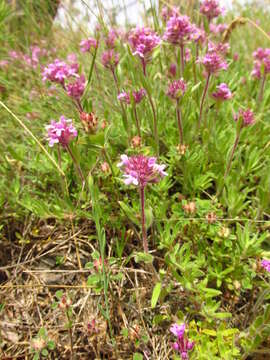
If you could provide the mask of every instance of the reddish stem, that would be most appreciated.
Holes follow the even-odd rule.
[[[265,84],[266,78],[266,72],[264,71],[262,80],[259,94],[258,99],[259,104],[261,101],[262,103],[263,97]]]
[[[208,72],[206,82],[202,97],[200,107],[200,111],[198,124],[198,128],[200,128],[201,122],[202,120],[203,108],[206,96],[209,85],[210,78],[211,74],[209,73]]]
[[[138,136],[141,138],[140,124],[138,118],[137,114],[136,105],[134,107],[134,113],[136,124],[137,129],[138,133]]]
[[[184,46],[182,43],[180,46],[180,56],[181,62],[180,73],[182,78],[183,78],[184,70],[185,63],[184,60]]]

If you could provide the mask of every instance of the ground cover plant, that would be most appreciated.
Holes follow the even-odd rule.
[[[0,80],[1,211],[0,238],[0,359],[268,359],[270,355],[270,259],[269,236],[270,221],[269,120],[270,89],[269,85],[270,61],[269,11],[255,3],[248,6],[236,6],[226,13],[217,0],[165,2],[145,8],[144,25],[127,24],[121,29],[99,1],[96,13],[96,27],[91,30],[81,23],[75,30],[51,23],[49,1],[41,1],[37,10],[31,1],[23,2],[16,8],[2,0],[0,4],[1,39]]]

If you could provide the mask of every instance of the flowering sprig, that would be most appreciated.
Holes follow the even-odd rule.
[[[231,99],[233,96],[227,84],[226,83],[222,83],[216,87],[216,91],[212,93],[212,97],[216,100],[220,102],[222,102]]]
[[[164,170],[167,165],[157,165],[155,157],[149,157],[142,155],[137,155],[129,157],[125,154],[121,156],[121,162],[117,166],[123,170],[124,183],[127,185],[134,185],[139,187],[140,194],[141,210],[141,220],[142,236],[144,251],[148,253],[148,246],[146,230],[145,225],[145,187],[149,184],[156,183],[160,181],[167,174]]]
[[[225,179],[229,173],[234,155],[235,152],[240,139],[241,132],[243,128],[251,125],[254,124],[255,120],[253,111],[249,109],[246,110],[240,109],[238,113],[239,114],[234,115],[234,120],[238,123],[235,141],[233,146],[229,160],[226,169],[224,176],[224,180]]]
[[[203,108],[205,100],[209,86],[210,80],[211,75],[216,74],[217,74],[222,70],[227,70],[228,66],[228,64],[227,63],[219,52],[213,50],[213,51],[207,53],[203,58],[199,59],[198,58],[198,62],[203,64],[207,73],[206,78],[206,82],[201,100],[200,107],[199,119],[198,123],[198,127],[200,127],[202,119],[203,112]]]
[[[47,80],[53,82],[60,83],[58,84],[64,85],[66,79],[70,78],[71,77],[79,77],[78,73],[79,67],[77,63],[68,64],[65,62],[61,60],[57,59],[55,59],[53,63],[51,63],[45,67],[42,73],[43,78],[43,82]]]
[[[200,9],[200,13],[206,16],[209,22],[213,19],[224,13],[224,9],[223,8],[219,6],[219,2],[216,0],[203,0],[201,3]]]
[[[189,358],[188,352],[192,350],[193,349],[195,344],[193,341],[189,341],[185,334],[186,325],[184,323],[180,325],[179,325],[175,323],[170,328],[171,333],[175,336],[177,337],[177,339],[172,345],[173,349],[179,353],[181,357],[182,360],[188,360]]]
[[[82,40],[80,43],[80,50],[82,53],[86,53],[92,50],[92,49],[96,49],[98,45],[98,43],[96,39],[90,37],[90,38]]]
[[[270,73],[270,48],[258,48],[254,53],[253,51],[254,62],[253,69],[251,73],[252,76],[258,79],[262,79],[261,83],[261,87],[259,92],[258,101],[261,102],[263,98],[264,89],[267,75]]]
[[[149,28],[145,27],[137,27],[131,31],[128,38],[129,42],[133,51],[133,55],[137,55],[140,59],[142,64],[144,75],[146,75],[146,65],[150,62],[152,53],[155,48],[160,44],[161,40],[159,36],[155,32]]]

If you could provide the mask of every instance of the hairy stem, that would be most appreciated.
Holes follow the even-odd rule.
[[[200,107],[199,119],[198,124],[198,128],[200,128],[202,120],[203,110],[203,108],[207,92],[209,86],[210,76],[212,74],[208,73],[207,76],[206,82],[202,97]]]
[[[183,133],[182,118],[181,111],[179,103],[179,100],[177,100],[176,108],[177,120],[179,132],[179,139],[181,146],[183,143]]]
[[[156,146],[156,150],[157,158],[159,158],[159,139],[158,132],[157,121],[157,117],[155,108],[153,100],[150,93],[148,91],[148,96],[149,100],[153,115],[153,125],[154,135]]]
[[[236,137],[231,153],[226,169],[224,176],[224,178],[225,180],[230,170],[232,162],[237,146],[239,142],[241,130],[237,133]]]
[[[258,102],[261,103],[263,99],[264,90],[266,78],[266,74],[265,71],[264,71],[262,80],[259,94],[258,98]]]
[[[140,125],[139,121],[136,108],[136,104],[134,107],[134,115],[137,129],[138,135],[141,139],[141,137]]]
[[[141,210],[141,218],[142,236],[144,252],[148,253],[148,246],[146,230],[145,225],[145,197],[144,186],[141,186],[140,188],[140,192]]]
[[[70,146],[68,145],[67,144],[66,148],[71,157],[74,164],[77,169],[79,175],[82,181],[82,182],[84,186],[85,182],[84,176],[82,172],[81,168],[72,151],[71,150]]]
[[[181,61],[180,74],[183,79],[184,69],[185,64],[184,59],[184,46],[182,43],[180,46],[180,59]]]

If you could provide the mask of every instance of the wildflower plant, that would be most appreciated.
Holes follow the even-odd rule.
[[[172,344],[172,348],[178,353],[179,353],[182,360],[188,360],[189,358],[189,352],[193,349],[195,344],[193,341],[189,341],[186,336],[185,333],[186,326],[185,323],[179,325],[176,323],[170,327],[170,332],[176,337],[176,341]]]
[[[146,230],[145,223],[145,189],[148,184],[160,182],[159,181],[168,174],[164,170],[167,165],[157,165],[155,157],[149,157],[142,155],[136,155],[129,157],[126,155],[121,155],[121,162],[117,165],[123,172],[124,183],[127,185],[134,185],[139,188],[141,208],[141,221],[142,239],[144,251],[148,254],[148,243]]]

